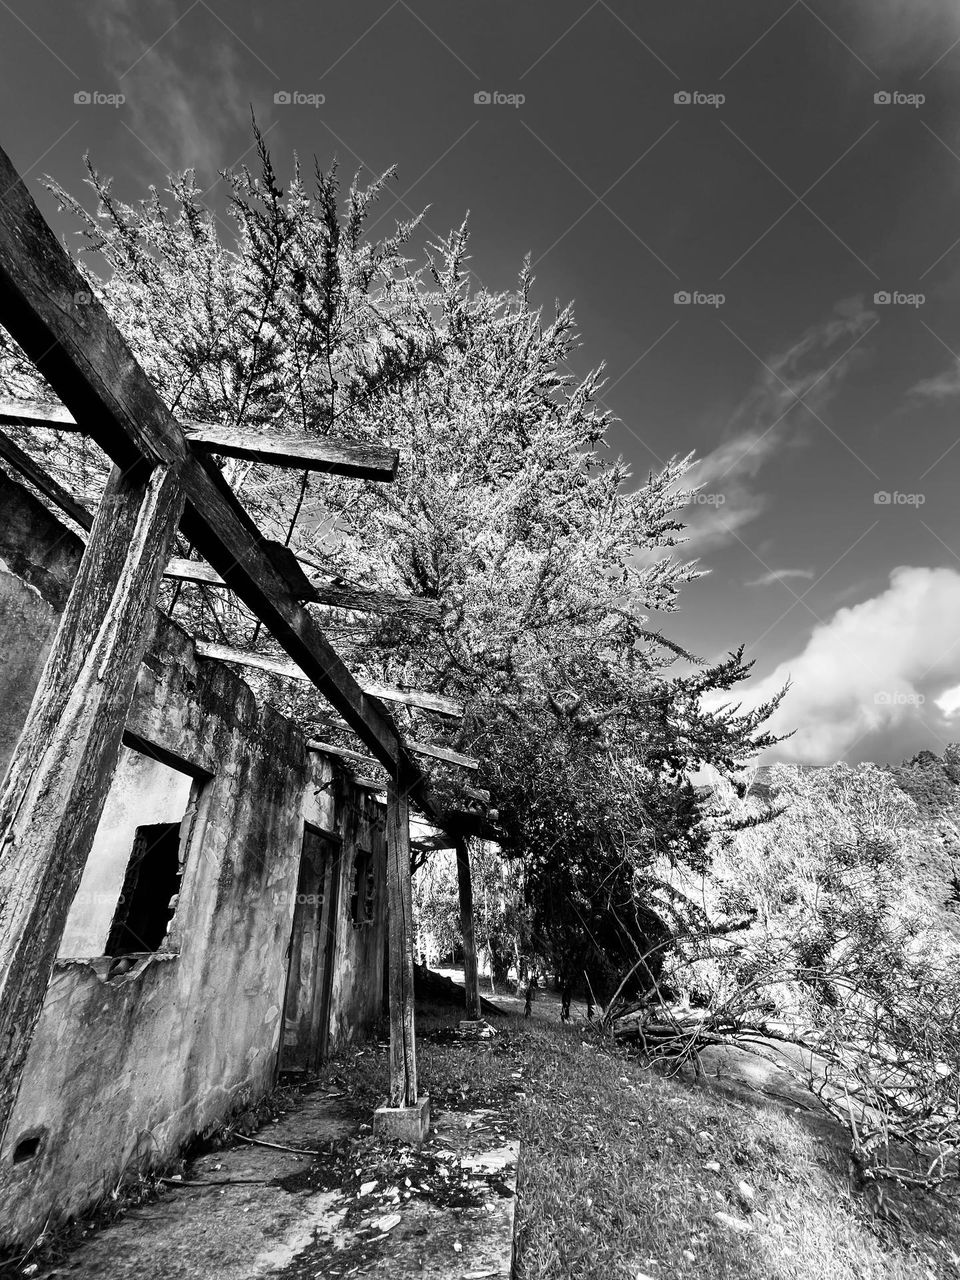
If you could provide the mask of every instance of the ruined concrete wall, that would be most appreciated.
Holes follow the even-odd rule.
[[[193,775],[181,894],[162,950],[119,965],[108,957],[60,958],[53,973],[0,1159],[0,1243],[24,1240],[43,1226],[79,1212],[115,1185],[123,1171],[158,1162],[273,1085],[283,1020],[282,1013],[304,820],[343,836],[343,877],[358,839],[377,848],[383,864],[382,817],[370,798],[345,779],[332,760],[307,751],[300,730],[269,707],[259,707],[251,689],[222,663],[197,658],[192,641],[171,623],[161,620],[139,676],[127,732]],[[357,1035],[379,1016],[386,908],[381,883],[374,925],[355,930],[348,918],[350,887],[341,885],[337,964],[331,1007],[331,1049]],[[130,770],[119,769],[98,837],[108,848],[111,822],[136,826],[123,801]],[[33,552],[63,532],[28,494],[17,505],[35,516]],[[15,1163],[17,1145],[34,1134],[41,1139],[34,1155]],[[0,614],[0,648],[8,644],[15,615]],[[0,711],[15,738],[20,705]],[[113,849],[104,875],[115,885],[120,860]],[[65,597],[50,604],[55,619]],[[90,880],[91,891],[108,892]]]
[[[5,772],[42,671],[83,550],[81,540],[61,526],[25,489],[12,481],[0,470],[0,639],[2,646],[0,677],[0,778]]]

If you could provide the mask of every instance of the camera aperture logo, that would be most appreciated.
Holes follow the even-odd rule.
[[[899,91],[880,90],[875,92],[873,96],[874,104],[884,106],[908,106],[916,109],[924,105],[926,101],[926,95],[922,93],[906,93]]]
[[[722,307],[726,301],[726,296],[722,293],[708,293],[700,291],[690,291],[682,290],[675,292],[673,301],[675,305],[694,306],[704,306],[716,308]]]
[[[927,297],[922,293],[909,293],[895,290],[891,291],[883,290],[875,293],[873,300],[876,306],[906,306],[916,308],[924,305]]]
[[[110,106],[116,108],[122,106],[126,101],[126,95],[122,93],[110,93],[99,91],[90,91],[82,90],[74,93],[73,102],[77,105]]]
[[[326,98],[324,93],[279,90],[274,93],[273,100],[276,105],[310,106],[316,109],[325,104]]]
[[[693,106],[706,106],[717,110],[726,103],[726,95],[722,93],[707,93],[699,91],[676,91],[673,96],[674,105]]]
[[[910,494],[897,491],[879,491],[874,494],[873,501],[875,505],[894,506],[910,506],[919,507],[925,504],[926,498],[925,494],[915,493]]]
[[[499,91],[476,91],[473,96],[474,105],[504,105],[518,108],[526,102],[526,96],[522,93],[506,93]]]

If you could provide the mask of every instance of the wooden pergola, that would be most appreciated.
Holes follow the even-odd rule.
[[[312,582],[291,552],[264,538],[229,487],[211,455],[228,455],[333,474],[389,481],[397,469],[396,450],[178,421],[163,402],[103,308],[95,299],[78,308],[73,299],[89,289],[52,232],[7,156],[0,152],[0,319],[62,400],[62,409],[11,401],[0,404],[0,421],[84,431],[115,464],[98,507],[92,514],[10,439],[0,432],[0,456],[88,532],[84,555],[38,688],[0,793],[0,1138],[6,1127],[68,913],[105,804],[163,576],[202,581],[235,592],[288,655],[270,668],[311,681],[367,752],[386,771],[391,1042],[390,1107],[411,1108],[418,1100],[413,1003],[413,948],[409,805],[442,829],[452,825],[436,804],[415,755],[427,755],[470,769],[477,761],[442,747],[406,742],[383,705],[385,699],[458,715],[460,707],[434,694],[359,684],[336,653],[306,605],[311,602],[356,609],[399,609],[430,617],[436,603]],[[465,936],[474,937],[465,837],[451,829],[460,874]],[[170,558],[179,528],[204,561]],[[262,667],[272,660],[232,650],[215,656]],[[474,949],[472,993],[468,987],[467,1014],[480,1016]]]

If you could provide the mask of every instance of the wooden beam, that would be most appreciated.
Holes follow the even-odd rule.
[[[465,837],[459,836],[455,843],[457,868],[458,890],[461,930],[464,955],[464,977],[466,1018],[480,1020],[482,1016],[475,928],[472,881],[468,842]]]
[[[479,760],[448,748],[436,745],[407,739],[407,744],[410,750],[416,754],[438,759],[447,763],[475,771],[479,768]]]
[[[438,759],[447,763],[475,771],[479,768],[479,759],[466,755],[452,749],[434,744],[417,741],[407,738],[406,742],[409,749],[415,754],[421,755]],[[339,718],[331,716],[324,716],[319,719],[325,726],[338,729],[349,729],[348,725]]]
[[[360,753],[333,744],[315,740],[307,742],[307,749],[313,751],[342,758],[369,768],[378,766],[378,762]]]
[[[418,1094],[414,1001],[414,928],[410,852],[409,811],[406,791],[391,781],[387,791],[387,885],[390,1045],[389,1105],[395,1108],[416,1106]]]
[[[313,581],[309,583],[310,592],[303,597],[306,601],[344,610],[405,615],[426,622],[435,622],[440,619],[440,602],[417,597],[400,595],[345,585],[332,581]],[[204,562],[174,557],[165,570],[165,577],[222,588],[227,586],[223,578]],[[310,564],[301,559],[300,564]]]
[[[392,481],[395,477],[399,460],[398,450],[386,447],[305,436],[289,436],[254,428],[234,428],[185,421],[183,425],[193,448],[203,451],[278,466],[378,481]]]
[[[253,653],[216,643],[198,640],[196,645],[199,656],[217,659],[268,671],[290,678],[310,681],[310,677],[296,662]],[[400,689],[373,683],[364,682],[361,687],[364,693],[382,700],[400,703],[429,710],[453,718],[461,717],[464,709],[459,702],[425,691]]]
[[[176,467],[158,466],[147,472],[113,469],[49,656],[0,793],[0,1137],[5,1130],[66,921],[97,827],[115,768],[138,673],[154,622],[156,593],[182,511],[183,493]]]
[[[145,469],[161,463],[177,467],[188,500],[181,527],[200,553],[270,631],[280,645],[350,725],[373,755],[411,789],[411,797],[430,817],[436,813],[424,779],[392,721],[378,701],[362,690],[263,548],[260,533],[212,461],[192,449],[179,423],[166,407],[97,299],[78,309],[73,298],[87,290],[83,280],[47,224],[6,154],[0,150],[0,320],[42,373],[74,419],[122,469]]]
[[[89,532],[93,524],[93,514],[76,499],[37,462],[4,433],[0,431],[0,457],[29,481],[32,485],[78,525]]]
[[[266,464],[371,480],[393,481],[400,456],[393,448],[303,436],[289,436],[259,428],[236,428],[182,419],[181,424],[192,448],[200,452],[242,458]],[[53,408],[36,402],[0,400],[0,423],[54,428],[75,431],[81,429],[75,417],[62,407]]]

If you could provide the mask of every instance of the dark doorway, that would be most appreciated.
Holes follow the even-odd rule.
[[[340,872],[340,846],[335,837],[307,825],[304,831],[300,868],[289,955],[289,963],[284,1012],[283,1038],[279,1065],[282,1070],[314,1071],[327,1052],[332,984],[335,959],[336,919]]]
[[[137,952],[149,952],[158,950],[165,936],[175,908],[175,899],[180,889],[181,874],[180,857],[180,823],[160,823],[138,827],[120,898],[105,950],[106,955],[119,956]]]

